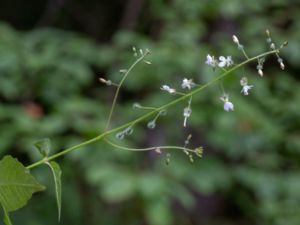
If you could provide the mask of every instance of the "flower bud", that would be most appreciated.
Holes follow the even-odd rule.
[[[165,161],[166,165],[169,165],[170,163],[171,154],[169,152],[168,154],[167,152]]]
[[[138,103],[134,103],[133,106],[132,106],[134,110],[140,109],[141,107],[142,106]]]
[[[155,152],[159,154],[161,154],[162,153],[160,148],[158,146],[156,149],[155,147]]]
[[[288,45],[288,41],[286,41],[279,47],[281,48],[286,47]]]
[[[260,68],[258,71],[258,74],[262,77],[263,76],[263,72]]]
[[[106,84],[107,81],[103,78],[99,78],[99,81],[102,83]]]
[[[273,50],[275,50],[275,44],[273,43],[271,43],[270,48]]]
[[[156,126],[156,122],[157,121],[153,120],[149,122],[148,121],[147,127],[150,129],[154,129]]]
[[[234,34],[232,37],[234,43],[239,44],[239,40],[238,39]]]

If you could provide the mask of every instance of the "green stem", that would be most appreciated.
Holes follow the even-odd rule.
[[[111,120],[115,107],[118,96],[123,83],[126,79],[129,74],[134,67],[141,61],[150,53],[149,50],[145,50],[147,51],[135,61],[126,72],[118,85],[117,89],[115,93],[113,101],[108,118],[106,125],[105,131],[106,130],[109,128]]]
[[[98,141],[113,133],[120,131],[132,125],[140,122],[160,111],[178,103],[190,97],[196,94],[206,88],[215,83],[229,74],[234,71],[246,64],[261,57],[273,54],[279,51],[280,50],[272,50],[274,51],[269,51],[249,59],[237,65],[223,73],[214,79],[205,84],[198,88],[190,92],[185,95],[178,98],[154,110],[153,110],[134,120],[120,126],[107,131],[91,139],[86,141],[67,149],[48,157],[49,161],[53,160],[70,152]],[[27,169],[31,169],[40,165],[44,163],[44,160],[42,159],[26,167]]]
[[[242,52],[248,61],[249,58],[244,49],[245,48],[242,48]]]
[[[133,151],[137,151],[135,152],[142,151],[148,151],[158,149],[156,148],[163,149],[172,149],[185,150],[190,152],[194,152],[196,151],[185,147],[175,146],[159,146],[143,148],[132,148],[119,145],[112,142],[106,138],[105,141],[108,144],[116,148],[123,149],[121,150]]]
[[[154,107],[142,106],[141,106],[140,105],[139,109],[150,110],[154,110],[158,108]]]

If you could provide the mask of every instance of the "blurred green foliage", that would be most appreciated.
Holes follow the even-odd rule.
[[[54,152],[93,137],[103,130],[114,90],[98,83],[100,75],[117,82],[121,77],[118,70],[128,67],[134,60],[131,51],[132,46],[152,49],[151,66],[141,64],[131,74],[120,97],[113,123],[117,125],[143,114],[132,110],[131,105],[135,102],[151,106],[159,106],[173,98],[158,90],[163,83],[178,87],[183,77],[192,78],[199,83],[204,83],[217,76],[218,72],[214,72],[204,64],[206,54],[231,55],[236,62],[244,59],[231,40],[232,34],[236,34],[248,53],[253,56],[267,50],[264,31],[267,27],[272,33],[273,38],[278,45],[288,39],[289,45],[282,53],[287,69],[281,72],[275,57],[268,57],[263,78],[258,76],[254,64],[233,74],[223,82],[235,105],[235,112],[227,113],[222,110],[222,103],[219,99],[221,92],[218,86],[210,87],[193,99],[193,112],[189,121],[190,129],[182,129],[182,112],[186,102],[170,109],[167,116],[159,119],[159,126],[154,130],[146,130],[146,122],[134,128],[134,134],[122,143],[129,146],[150,146],[164,144],[182,145],[189,132],[193,134],[192,146],[204,145],[205,150],[203,159],[190,164],[188,158],[181,152],[171,151],[171,165],[165,166],[164,157],[153,152],[133,153],[114,149],[100,142],[67,155],[59,160],[63,173],[62,224],[147,224],[152,225],[225,224],[257,224],[296,225],[300,223],[300,211],[298,205],[300,198],[299,154],[300,150],[300,93],[298,76],[300,56],[300,15],[297,1],[268,0],[242,1],[235,0],[221,1],[214,0],[194,1],[173,0],[169,3],[159,0],[152,0],[145,3],[136,31],[116,30],[110,42],[98,44],[86,35],[61,30],[41,28],[26,32],[17,31],[6,24],[0,24],[0,91],[1,103],[0,112],[1,128],[0,155],[11,154],[28,163],[40,159],[33,146],[35,141],[45,137],[51,138]],[[41,167],[33,171],[40,182],[49,188],[44,194],[36,195],[27,207],[12,215],[15,224],[32,225],[56,224],[55,194],[47,168]],[[245,75],[254,87],[249,96],[241,96],[239,81]]]

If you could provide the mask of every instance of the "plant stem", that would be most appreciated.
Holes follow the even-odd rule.
[[[244,49],[245,48],[242,48],[242,52],[248,61],[249,58]]]
[[[138,123],[142,121],[156,113],[171,106],[176,104],[196,94],[206,88],[215,83],[229,74],[234,71],[248,63],[264,56],[280,52],[277,48],[276,50],[269,51],[251,58],[244,61],[223,73],[219,75],[219,76],[203,85],[196,89],[168,103],[145,114],[138,118],[120,126],[104,132],[101,134],[91,139],[74,146],[66,149],[60,152],[48,157],[48,161],[54,160],[55,159],[75,150],[88,145],[96,142],[102,139],[111,134],[122,130],[128,127]],[[40,165],[44,163],[44,159],[42,159],[26,167],[27,169],[31,169]],[[139,61],[143,58],[139,58],[135,64]],[[132,69],[134,64],[133,64],[128,71]],[[111,110],[111,114],[112,114],[113,110]],[[111,119],[111,115],[110,116]]]
[[[130,67],[126,72],[118,85],[117,89],[115,93],[113,101],[108,118],[106,125],[105,131],[106,130],[108,130],[115,107],[118,96],[123,83],[126,79],[129,74],[136,65],[141,61],[150,53],[149,50],[145,50],[147,51],[137,59]]]
[[[159,146],[143,148],[132,148],[119,145],[112,142],[106,138],[105,141],[108,144],[116,148],[123,149],[121,150],[133,151],[137,151],[135,152],[142,151],[147,151],[154,150],[158,148],[159,149],[172,149],[185,150],[190,152],[194,152],[196,151],[185,147],[175,146]]]

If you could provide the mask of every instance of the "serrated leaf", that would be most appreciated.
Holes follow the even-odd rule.
[[[45,138],[43,139],[38,141],[34,144],[35,146],[43,157],[47,157],[49,155],[51,147],[51,143],[49,138]]]
[[[33,193],[44,190],[44,186],[38,183],[36,180],[29,172],[19,161],[15,159],[10,156],[5,156],[0,162],[0,202],[7,212],[14,211],[26,205],[28,200],[31,198]]]
[[[9,215],[7,211],[6,211],[4,207],[3,208],[4,213],[4,217],[3,221],[5,225],[12,225],[12,223],[9,217]]]
[[[47,163],[47,164],[51,169],[54,179],[55,185],[56,196],[58,212],[58,221],[60,221],[61,213],[61,176],[62,172],[60,168],[59,164],[53,161],[49,162],[51,163]]]

